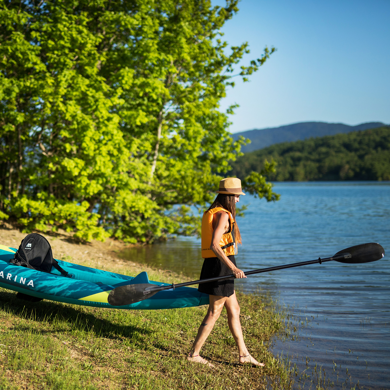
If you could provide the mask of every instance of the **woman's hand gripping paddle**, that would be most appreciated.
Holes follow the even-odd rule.
[[[376,261],[384,257],[385,251],[381,245],[374,243],[368,243],[351,247],[338,252],[332,257],[308,261],[289,264],[250,271],[245,272],[245,275],[250,275],[301,266],[331,261],[335,261],[347,264],[358,264]],[[161,291],[173,289],[186,286],[230,279],[234,279],[234,274],[224,276],[181,283],[163,286],[159,286],[149,283],[133,284],[120,286],[112,290],[108,297],[109,304],[115,306],[120,306],[132,304],[149,298]]]

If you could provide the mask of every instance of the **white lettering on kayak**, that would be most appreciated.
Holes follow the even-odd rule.
[[[25,285],[27,280],[26,279],[26,278],[20,276],[18,281],[18,275],[15,275],[13,279],[12,281],[12,279],[13,275],[10,273],[7,274],[5,278],[4,273],[4,271],[0,271],[0,278],[15,282],[17,282],[20,284],[21,284]],[[27,286],[29,286],[35,288],[34,283],[34,282],[31,278],[27,284]]]

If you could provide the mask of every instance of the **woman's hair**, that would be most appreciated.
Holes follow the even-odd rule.
[[[235,227],[234,231],[235,235],[235,240],[236,242],[241,244],[242,242],[240,233],[237,222],[236,221],[236,210],[235,195],[219,194],[218,195],[210,207],[209,207],[207,211],[217,207],[221,207],[229,211],[232,215],[235,222]]]

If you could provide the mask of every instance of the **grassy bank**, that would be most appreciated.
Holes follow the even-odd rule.
[[[221,317],[202,351],[204,356],[215,365],[215,369],[187,362],[186,357],[207,307],[156,311],[124,311],[84,307],[46,301],[35,303],[24,302],[15,298],[15,293],[0,288],[0,389],[127,389],[208,389],[287,389],[292,386],[287,368],[268,351],[268,343],[273,335],[282,330],[283,320],[269,297],[239,295],[242,311],[241,316],[246,342],[253,356],[267,364],[264,369],[237,365],[238,357],[234,342],[227,325],[226,313]],[[122,248],[120,243],[111,242],[82,245],[69,242],[65,235],[54,238],[49,237],[56,258],[64,258],[69,261],[135,276],[141,269],[138,265],[120,260],[114,253]],[[147,269],[150,279],[168,282],[186,280],[183,276],[159,270]],[[24,235],[16,231],[2,229],[0,235],[2,244],[17,247]]]

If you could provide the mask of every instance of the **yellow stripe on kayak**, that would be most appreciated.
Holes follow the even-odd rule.
[[[0,245],[0,250],[6,251],[8,252],[15,253],[15,251],[8,247],[3,245]]]
[[[108,296],[111,290],[109,291],[102,292],[88,296],[81,298],[79,298],[79,300],[97,302],[104,303],[108,303]]]

